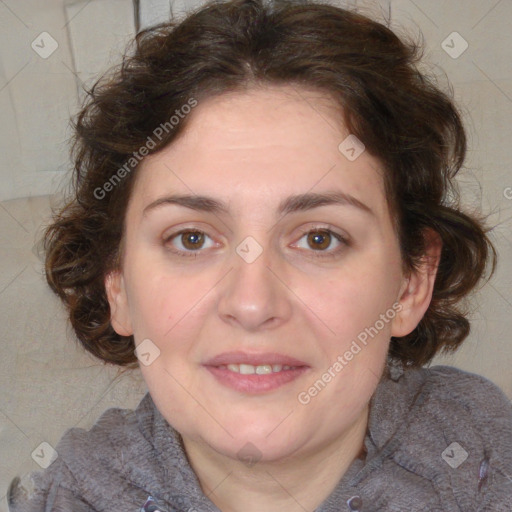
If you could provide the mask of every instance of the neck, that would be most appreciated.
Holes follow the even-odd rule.
[[[290,512],[304,512],[304,510],[315,510],[333,491],[354,460],[364,457],[364,440],[368,423],[369,406],[367,405],[358,418],[345,433],[324,445],[311,447],[306,453],[296,453],[284,460],[266,462],[260,461],[251,466],[220,454],[204,443],[183,439],[188,458],[199,480],[203,493],[223,512],[259,512],[263,510],[270,512],[286,510]]]

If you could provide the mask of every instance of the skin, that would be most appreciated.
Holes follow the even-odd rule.
[[[326,499],[352,462],[361,455],[368,421],[369,402],[382,375],[390,337],[406,335],[416,327],[430,303],[440,250],[440,243],[431,243],[424,265],[411,275],[403,275],[398,242],[386,200],[379,161],[367,151],[351,162],[337,148],[348,135],[331,100],[322,93],[283,86],[253,89],[203,101],[194,109],[185,132],[171,145],[143,160],[126,214],[121,268],[105,278],[114,329],[121,335],[133,335],[137,345],[149,338],[161,353],[149,366],[139,365],[154,402],[167,421],[182,434],[185,450],[205,493],[223,511],[312,511]],[[210,358],[233,349],[252,353],[277,352],[305,361],[310,369],[296,380],[270,392],[253,395],[223,386],[201,365]],[[399,302],[402,310],[305,406],[296,397],[309,388],[347,350],[360,333]],[[289,195],[340,190],[370,207],[372,214],[354,206],[333,204],[279,216],[277,205]],[[208,195],[227,204],[228,214],[197,211],[179,205],[165,204],[142,213],[149,204],[172,193]],[[183,236],[170,237],[185,227],[206,233],[203,247],[195,257],[176,255],[172,249],[198,253]],[[235,250],[247,236],[252,236],[264,250],[254,262],[246,263]],[[327,228],[348,238],[348,245],[329,237],[321,250],[308,237],[307,232]],[[259,462],[251,466],[240,460],[237,454],[249,441]]]

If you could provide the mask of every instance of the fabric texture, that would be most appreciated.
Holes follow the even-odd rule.
[[[365,441],[366,457],[353,462],[335,489],[315,512],[420,512],[512,512],[512,404],[499,388],[483,377],[448,366],[416,369],[405,368],[390,360],[370,403],[370,415]],[[148,392],[135,410],[114,408],[105,411],[90,431],[74,427],[65,433],[56,448],[58,456],[47,470],[30,473],[31,490],[22,485],[19,478],[12,480],[7,499],[11,512],[108,512],[115,510],[126,512],[219,512],[218,508],[203,494],[198,480],[187,459],[180,436],[162,417]]]

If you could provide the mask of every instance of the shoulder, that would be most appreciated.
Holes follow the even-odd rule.
[[[410,422],[427,434],[435,435],[435,432],[451,433],[461,439],[477,438],[481,440],[482,448],[491,447],[495,450],[502,449],[512,454],[512,402],[498,386],[483,376],[452,367],[439,365],[435,367],[406,370],[401,379],[400,389],[408,399],[410,407],[406,415]]]
[[[367,446],[369,457],[377,458],[366,472],[371,473],[374,467],[380,467],[381,489],[392,500],[396,499],[389,493],[398,491],[390,482],[390,474],[398,482],[398,486],[417,490],[420,484],[443,506],[443,510],[481,510],[510,511],[512,491],[512,404],[500,388],[482,376],[448,366],[436,366],[428,368],[405,368],[393,364],[376,389],[370,413]]]
[[[147,443],[139,428],[139,422],[151,417],[153,410],[149,394],[145,394],[136,410],[116,408],[106,409],[89,430],[75,427],[67,430],[56,445],[54,459],[50,466],[42,471],[34,471],[21,479],[17,476],[12,480],[9,488],[8,499],[10,510],[16,511],[63,510],[89,511],[94,509],[89,508],[80,500],[87,494],[88,503],[95,502],[95,492],[91,494],[91,489],[101,489],[97,484],[108,474],[112,484],[123,472],[124,460],[119,458],[119,453],[124,453],[129,461],[131,453],[141,453]],[[117,484],[122,485],[121,479]]]
[[[54,512],[66,512],[70,510],[77,512],[94,512],[87,503],[83,501],[77,492],[77,486],[73,476],[63,462],[57,459],[45,471],[34,471],[21,477],[17,476],[13,478],[9,486],[6,497],[10,512],[39,512],[43,510],[50,510]]]
[[[383,379],[377,390],[374,406],[376,421],[381,422],[383,418],[399,427],[412,422],[416,417],[416,422],[426,425],[430,422],[433,428],[441,426],[455,428],[459,431],[467,431],[473,429],[488,430],[490,435],[499,435],[500,431],[509,432],[512,427],[512,402],[499,387],[488,379],[480,375],[449,366],[440,365],[427,368],[400,368],[389,378]],[[379,431],[379,425],[375,424],[375,428]]]
[[[485,377],[449,366],[436,366],[428,368],[404,368],[390,378],[382,380],[377,390],[370,418],[372,434],[376,441],[377,446],[382,447],[395,432],[400,432],[400,437],[407,438],[416,445],[427,445],[437,440],[454,439],[465,440],[467,444],[479,445],[482,450],[492,446],[512,452],[512,403],[500,388]]]
[[[445,413],[457,421],[456,415],[467,416],[472,418],[474,426],[499,435],[501,429],[508,431],[512,428],[512,402],[498,386],[483,376],[448,366],[439,365],[429,368],[423,368],[419,370],[422,375],[424,384],[423,399],[427,407],[433,408]]]
[[[135,411],[130,409],[110,408],[102,413],[91,428],[87,430],[82,428],[72,428],[66,431],[57,445],[56,449],[58,456],[64,463],[71,465],[77,457],[96,457],[100,461],[109,457],[109,452],[119,445],[130,447],[129,440],[135,436],[140,437],[140,433],[137,430],[137,420]]]
[[[448,366],[433,366],[435,367],[405,371],[403,385],[410,389],[412,407],[405,414],[402,445],[395,456],[397,461],[404,466],[414,461],[414,470],[431,481],[439,494],[445,500],[455,499],[462,510],[469,510],[476,502],[481,510],[511,510],[502,506],[509,505],[512,492],[512,403],[500,388],[482,376]]]

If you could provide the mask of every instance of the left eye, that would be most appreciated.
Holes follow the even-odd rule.
[[[340,235],[328,229],[317,229],[309,231],[302,236],[300,240],[305,239],[308,246],[304,247],[296,246],[307,249],[311,247],[314,251],[321,252],[336,252],[336,249],[346,244],[346,239]],[[336,246],[334,250],[327,251],[328,248],[332,249],[332,245]]]

